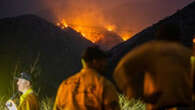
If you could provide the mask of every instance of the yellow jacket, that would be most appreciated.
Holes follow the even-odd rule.
[[[20,102],[18,107],[16,108],[19,110],[39,110],[39,106],[38,101],[35,95],[36,94],[34,94],[32,89],[28,89],[25,93],[20,96]]]
[[[83,68],[80,72],[69,78],[68,79],[63,81],[60,86],[57,93],[56,99],[53,110],[119,110],[118,97],[117,92],[113,84],[95,71],[95,70],[88,68]]]

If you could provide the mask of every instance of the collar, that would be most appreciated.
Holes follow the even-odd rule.
[[[98,72],[94,69],[86,66],[87,67],[83,67],[81,71],[82,73],[86,73],[87,72],[88,74],[88,70],[89,71],[97,73]]]
[[[22,104],[27,96],[32,93],[33,93],[33,91],[30,87],[27,91],[20,96],[20,104]]]

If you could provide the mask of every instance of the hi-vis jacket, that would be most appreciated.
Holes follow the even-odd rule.
[[[53,110],[119,110],[118,97],[117,92],[113,84],[95,71],[95,70],[88,68],[83,68],[80,72],[69,78],[68,79],[63,81],[60,86],[57,93],[56,99]]]
[[[39,110],[39,106],[38,101],[35,95],[36,94],[34,94],[32,89],[28,89],[25,93],[20,96],[20,102],[18,107],[17,105],[17,110]]]

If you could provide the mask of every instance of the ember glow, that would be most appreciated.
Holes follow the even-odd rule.
[[[114,25],[109,25],[105,28],[109,31],[114,31],[115,27]]]
[[[121,20],[116,20],[114,13],[109,9],[113,9],[111,8],[116,6],[113,3],[112,7],[107,7],[109,6],[105,4],[105,1],[99,2],[101,1],[81,0],[59,0],[59,2],[55,4],[57,5],[51,4],[53,8],[52,12],[55,17],[54,23],[55,22],[57,26],[61,27],[63,29],[69,27],[80,33],[82,36],[91,41],[94,43],[96,43],[107,38],[108,34],[104,34],[107,33],[113,33],[123,41],[129,39],[134,31],[132,28],[134,27],[130,25],[126,21],[119,19]],[[107,42],[112,42],[111,40]],[[112,35],[114,34],[109,34]]]
[[[104,38],[103,32],[106,30],[106,31],[113,32],[119,35],[124,41],[130,38],[133,35],[129,32],[121,31],[117,31],[117,27],[114,25],[109,25],[105,24],[105,26],[101,26],[89,25],[90,23],[80,22],[69,23],[64,19],[59,20],[56,24],[58,26],[62,28],[63,29],[68,28],[66,27],[70,27],[80,33],[82,36],[91,41],[94,43],[98,42],[100,39]]]
[[[52,15],[51,22],[58,23],[57,25],[63,28],[70,27],[77,31],[81,33],[84,37],[93,42],[97,42],[98,40],[102,38],[102,33],[99,28],[103,28],[110,32],[113,32],[120,36],[124,41],[130,38],[137,33],[161,19],[174,13],[179,9],[183,8],[186,5],[194,0],[189,0],[184,2],[184,0],[155,0],[41,0],[48,9],[48,13]],[[166,8],[171,10],[165,11],[164,4]],[[65,24],[62,22],[64,18]],[[148,14],[146,16],[143,12]],[[47,12],[46,15],[47,18]]]
[[[67,0],[66,5],[67,6],[63,6],[60,10],[56,10],[54,13],[55,16],[56,14],[56,19],[55,21],[56,25],[64,29],[68,27],[69,27],[80,33],[82,36],[91,41],[94,43],[96,43],[107,38],[108,34],[104,34],[107,33],[114,33],[118,37],[124,41],[128,39],[133,36],[132,31],[133,33],[131,26],[123,25],[120,20],[120,22],[117,21],[119,20],[114,20],[110,11],[106,10],[107,8],[102,5],[102,4],[92,1],[84,0],[76,2],[76,1],[71,0]],[[112,42],[111,40],[108,42]],[[128,23],[123,23],[126,24]]]

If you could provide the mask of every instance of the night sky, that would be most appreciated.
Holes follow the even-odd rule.
[[[134,26],[134,31],[138,32],[139,31],[150,25],[155,23],[165,17],[170,15],[174,13],[179,9],[181,9],[185,6],[195,0],[0,0],[0,18],[14,16],[31,13],[39,13],[44,10],[48,10],[52,11],[54,16],[58,16],[56,15],[55,14],[57,9],[59,16],[59,11],[60,9],[60,13],[65,12],[68,10],[64,7],[69,7],[69,11],[72,8],[66,4],[68,4],[75,5],[72,7],[80,7],[77,9],[81,9],[84,7],[90,7],[91,4],[95,6],[96,5],[103,10],[104,10],[104,15],[108,15],[106,17],[112,19],[110,20],[116,23],[119,22],[123,25]],[[114,10],[114,12],[108,11],[113,9],[118,7],[118,11]]]

